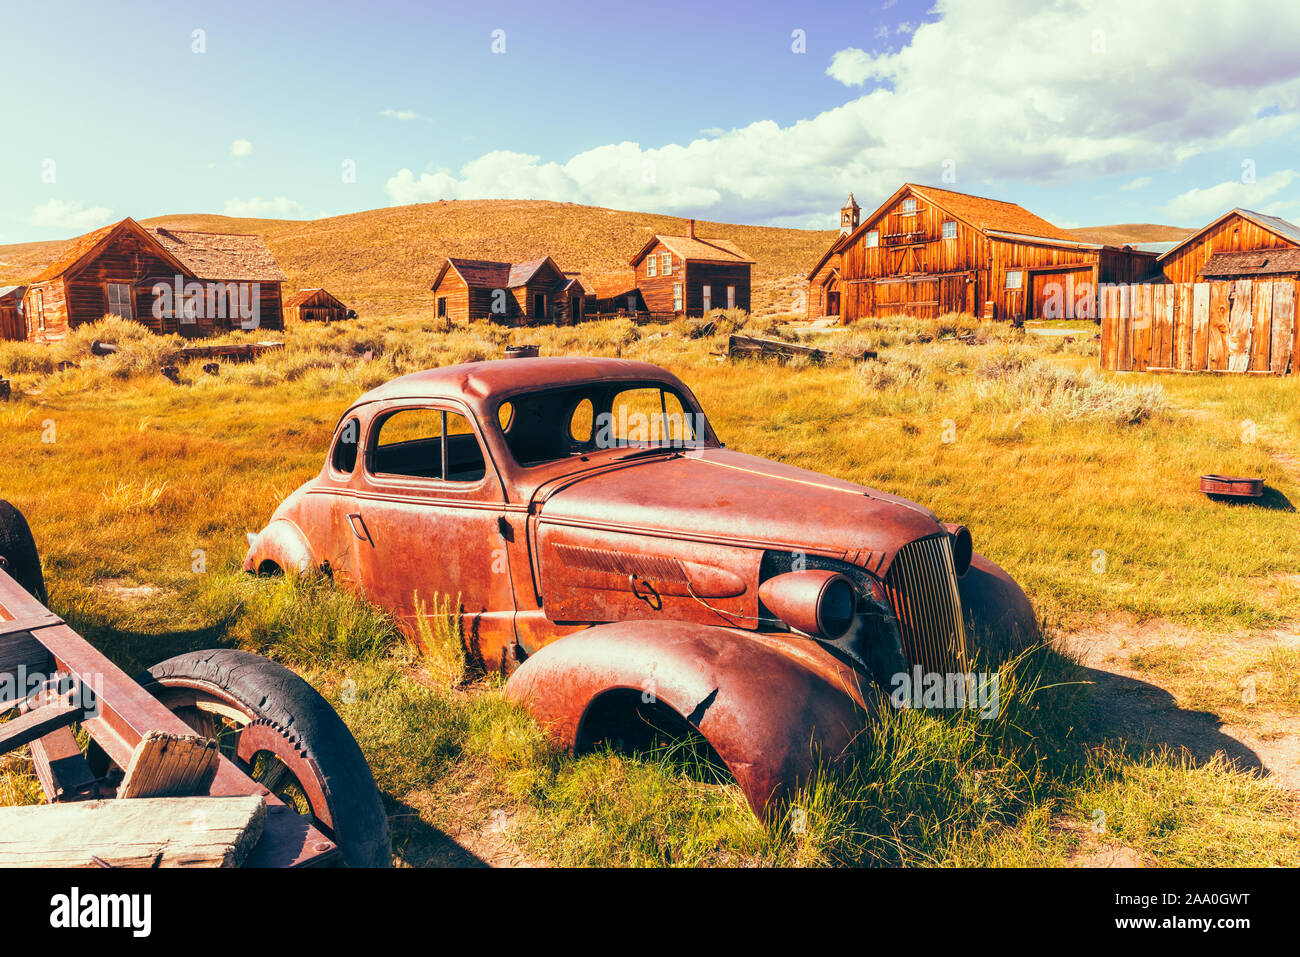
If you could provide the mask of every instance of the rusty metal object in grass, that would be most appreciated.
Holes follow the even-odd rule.
[[[220,374],[220,364],[216,362],[210,362],[205,364],[201,367],[206,374],[215,376]]]
[[[92,355],[99,356],[105,356],[115,354],[120,350],[116,344],[97,340],[91,342],[91,349]]]
[[[875,688],[889,692],[899,675],[962,672],[978,657],[983,668],[1039,638],[1033,608],[1015,580],[973,549],[969,530],[943,523],[925,507],[879,490],[725,448],[688,385],[661,367],[629,360],[573,357],[500,360],[445,367],[400,377],[361,396],[341,417],[319,474],[288,497],[251,541],[242,567],[252,574],[328,571],[395,615],[413,635],[428,616],[423,609],[440,596],[458,596],[466,657],[508,678],[506,694],[525,705],[561,746],[580,751],[608,741],[647,747],[663,735],[699,738],[737,780],[754,812],[765,815],[823,762],[836,761],[870,721]]]
[[[535,358],[539,356],[540,346],[535,344],[524,344],[522,345],[508,346],[505,350],[505,358],[510,359]]]
[[[179,369],[177,365],[164,365],[159,370],[161,375],[176,384],[180,384]]]
[[[1262,497],[1264,490],[1264,483],[1261,478],[1214,475],[1202,475],[1200,479],[1200,491],[1212,498],[1239,499],[1254,499]]]
[[[0,401],[8,401],[11,397],[11,384],[9,380],[4,378],[0,378]]]
[[[337,715],[307,683],[277,663],[246,652],[224,649],[187,653],[157,665],[137,683],[46,607],[39,559],[27,522],[7,503],[0,500],[0,713],[17,707],[21,717],[0,724],[0,754],[30,746],[35,772],[48,802],[63,804],[101,799],[240,797],[265,803],[265,816],[242,863],[253,866],[295,866],[343,861],[354,866],[391,865],[391,845],[383,803],[360,750]],[[104,847],[67,847],[69,853],[116,859],[129,852],[109,832],[96,838]],[[169,809],[182,807],[164,802],[159,806],[159,830],[167,831]],[[71,732],[77,724],[91,739],[84,752]],[[39,859],[66,864],[73,858],[53,852]],[[0,846],[0,865],[13,849]]]
[[[836,355],[855,361],[877,358],[877,353],[864,347],[843,351],[831,351],[776,339],[733,334],[729,336],[727,355],[733,359],[741,357],[774,358],[783,361],[798,357],[805,357],[814,362],[823,362]]]

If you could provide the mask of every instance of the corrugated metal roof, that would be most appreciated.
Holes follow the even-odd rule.
[[[1181,241],[1168,241],[1166,242],[1151,242],[1128,244],[1136,251],[1150,253],[1160,255],[1170,250],[1181,243]]]
[[[1264,214],[1249,210],[1238,208],[1234,211],[1295,244],[1300,245],[1300,227],[1280,217]]]

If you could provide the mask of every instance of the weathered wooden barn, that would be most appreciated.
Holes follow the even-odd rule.
[[[575,274],[567,274],[547,255],[538,259],[516,264],[492,261],[448,258],[441,267],[431,288],[435,298],[435,317],[456,322],[489,319],[511,325],[528,325],[577,322],[584,315],[587,292]]]
[[[22,312],[22,302],[27,286],[2,286],[0,290],[0,340],[21,341],[26,338],[26,324]]]
[[[334,322],[356,317],[356,313],[340,300],[322,287],[300,290],[284,299],[283,307],[285,324],[292,322]]]
[[[842,322],[901,313],[923,319],[958,312],[1016,322],[1029,318],[1096,318],[1097,289],[1102,283],[1139,281],[1155,272],[1156,254],[1135,249],[1079,242],[1069,234],[1019,205],[926,186],[906,183],[864,220],[859,221],[859,208],[851,195],[841,213],[841,233],[808,275],[808,316],[835,316]]]
[[[750,274],[754,260],[728,240],[696,237],[694,219],[689,221],[688,236],[654,235],[630,260],[637,288],[648,311],[652,313],[670,313],[701,316],[713,309],[726,308],[750,309]]]
[[[1300,278],[1300,228],[1285,219],[1235,207],[1163,254],[1158,261],[1163,275],[1169,283],[1184,283],[1212,279],[1236,279],[1257,276]]]
[[[156,332],[200,337],[240,328],[282,328],[281,284],[286,279],[260,237],[142,227],[130,217],[77,239],[29,284],[22,302],[28,340],[53,341],[64,337],[70,330],[109,315],[140,322]]]

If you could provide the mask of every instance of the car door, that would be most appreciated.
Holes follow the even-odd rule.
[[[505,513],[503,488],[469,410],[451,402],[393,401],[376,411],[366,434],[363,478],[356,492],[355,511],[346,516],[356,539],[360,584],[369,598],[398,615],[408,628],[416,628],[418,617],[432,618],[436,602],[459,602],[466,649],[494,669],[514,643],[514,603],[506,545],[501,535]]]

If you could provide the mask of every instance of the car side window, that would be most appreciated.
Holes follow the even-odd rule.
[[[339,473],[349,475],[355,470],[360,436],[360,423],[356,417],[350,417],[344,423],[337,435],[331,458],[331,463],[334,470]]]
[[[452,482],[477,482],[486,474],[485,459],[471,425],[464,414],[429,408],[398,409],[382,419],[371,447],[369,469],[374,474],[441,480]]]

